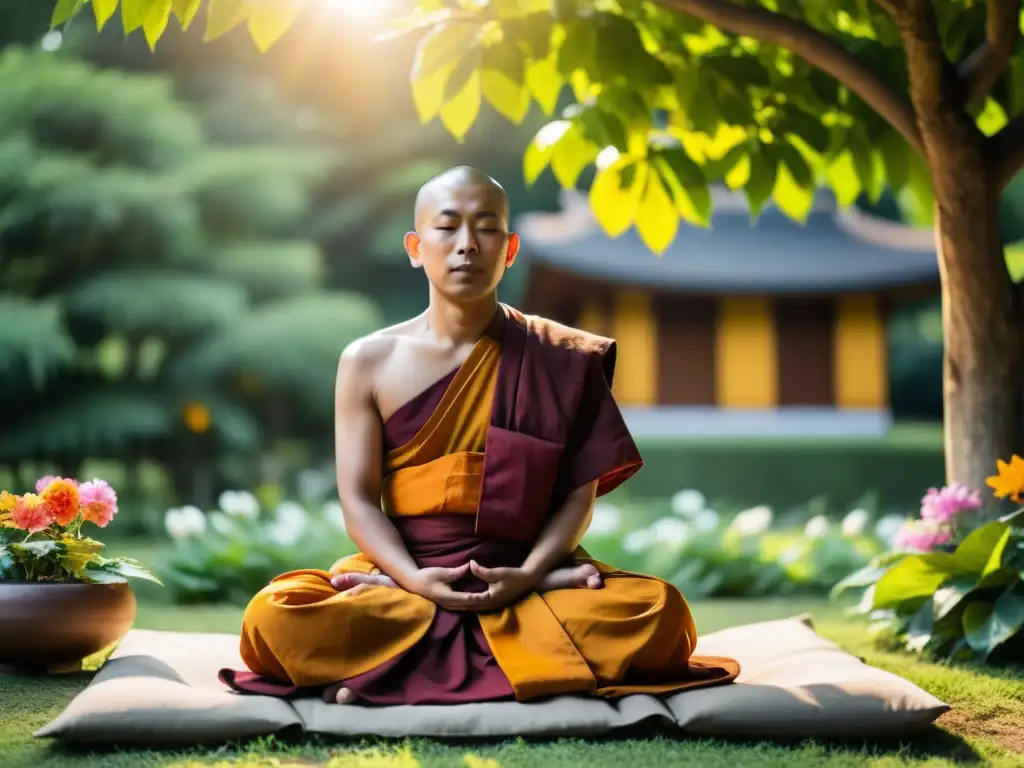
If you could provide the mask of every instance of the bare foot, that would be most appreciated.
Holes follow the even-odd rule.
[[[573,567],[568,567],[554,570],[542,579],[537,587],[538,591],[550,591],[558,589],[583,588],[597,589],[603,587],[603,579],[597,567],[588,563]]]
[[[335,702],[339,704],[351,704],[356,702],[358,697],[352,690],[344,687],[339,688],[335,696]]]
[[[386,586],[394,588],[398,586],[391,578],[381,574],[367,574],[352,572],[348,572],[334,575],[330,583],[340,592],[345,592],[361,586]]]

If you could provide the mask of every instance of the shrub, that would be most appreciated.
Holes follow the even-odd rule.
[[[922,499],[920,518],[906,523],[896,539],[895,546],[837,584],[832,593],[836,597],[852,590],[861,590],[861,599],[853,613],[867,616],[879,631],[890,636],[910,651],[954,659],[1012,656],[1024,642],[1024,545],[1023,508],[995,520],[983,510],[979,493],[959,485],[931,491]],[[997,496],[1021,502],[1024,495],[1024,460],[1015,455],[1009,464],[999,462],[999,474],[988,479]]]
[[[225,602],[243,605],[276,576],[289,571],[307,568],[328,569],[338,558],[356,552],[355,546],[345,534],[340,505],[333,501],[320,505],[308,500],[304,503],[288,500],[275,505],[273,511],[264,511],[254,494],[244,491],[227,491],[219,497],[219,509],[206,513],[194,506],[169,509],[165,516],[165,526],[174,543],[174,553],[155,568],[178,603],[212,603]]]

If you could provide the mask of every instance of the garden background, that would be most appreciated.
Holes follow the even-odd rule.
[[[461,141],[437,121],[421,124],[408,83],[417,39],[374,40],[383,27],[383,14],[348,11],[303,17],[269,53],[259,53],[243,30],[206,42],[200,24],[184,33],[172,24],[152,51],[141,30],[128,36],[115,24],[98,33],[90,13],[51,31],[52,3],[0,0],[0,324],[0,486],[22,494],[42,475],[107,479],[119,492],[119,517],[103,537],[110,551],[134,556],[153,568],[165,586],[141,585],[139,626],[235,630],[245,601],[274,575],[291,568],[326,565],[352,550],[334,488],[332,399],[337,356],[349,340],[421,311],[427,299],[422,275],[409,267],[401,246],[417,189],[429,176],[455,164],[475,165],[505,184],[515,213],[558,211],[561,187],[551,170],[527,184],[522,155],[548,118],[534,108],[518,126],[487,105]],[[879,437],[662,437],[639,441],[649,465],[630,484],[600,502],[584,545],[600,560],[666,577],[682,588],[709,628],[812,609],[840,621],[827,596],[836,584],[891,546],[905,519],[917,516],[926,489],[943,485],[941,306],[937,291],[887,318],[888,381],[895,426]],[[1024,179],[1009,185],[999,205],[1007,257],[1018,280],[1024,271]],[[875,201],[862,194],[855,204],[877,216],[917,225],[922,212],[904,197],[886,192]],[[532,266],[528,253],[506,279],[501,299],[520,306]],[[1022,749],[999,735],[992,749]]]

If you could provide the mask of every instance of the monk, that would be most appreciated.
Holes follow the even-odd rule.
[[[505,271],[513,266],[521,243],[509,227],[509,202],[500,184],[473,168],[458,167],[433,178],[420,190],[415,207],[415,231],[406,234],[405,247],[413,267],[423,270],[430,292],[425,313],[356,341],[341,353],[337,374],[335,427],[338,490],[348,532],[361,551],[324,570],[313,568],[282,574],[253,597],[244,614],[240,651],[247,670],[221,670],[220,679],[239,692],[284,696],[320,695],[331,702],[374,705],[529,700],[567,694],[613,698],[639,692],[660,694],[731,682],[740,670],[735,660],[694,655],[697,633],[688,605],[675,587],[657,578],[622,571],[590,558],[580,545],[597,498],[618,487],[644,464],[611,394],[616,342],[520,312],[498,301],[497,290]]]

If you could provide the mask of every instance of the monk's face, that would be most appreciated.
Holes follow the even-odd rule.
[[[495,290],[506,269],[513,264],[519,245],[518,235],[509,232],[509,217],[508,202],[501,190],[486,184],[446,184],[431,191],[417,213],[416,232],[407,234],[405,245],[413,266],[423,268],[432,286],[447,298],[458,301],[472,301],[486,296]]]

